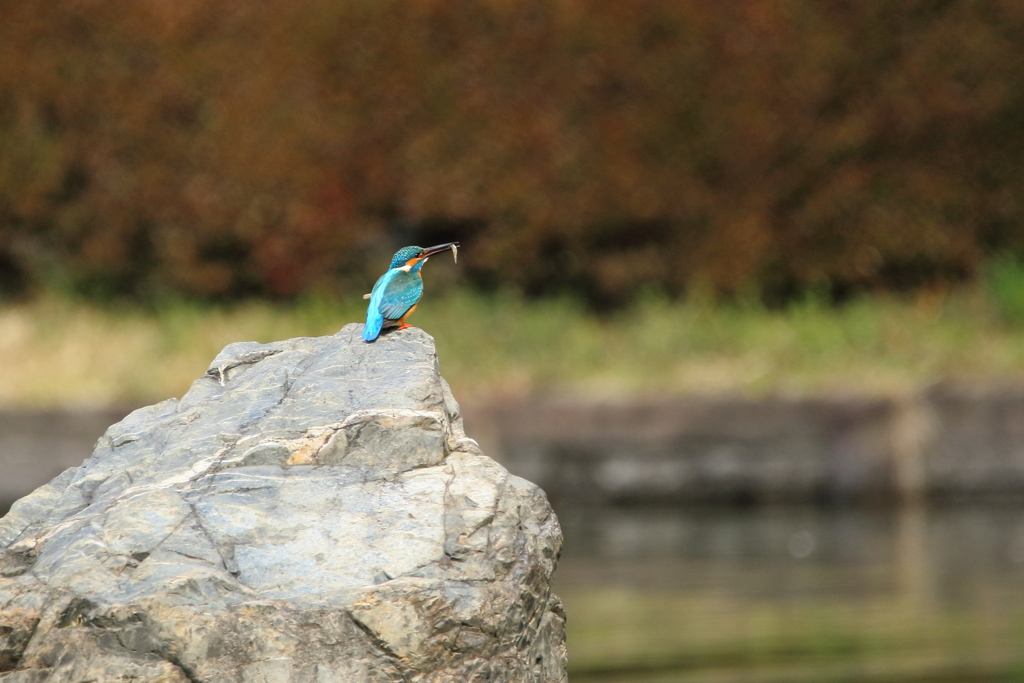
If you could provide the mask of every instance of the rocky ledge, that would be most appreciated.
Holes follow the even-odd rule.
[[[383,681],[565,681],[564,612],[549,587],[561,544],[561,531],[543,492],[486,457],[464,433],[459,408],[439,372],[432,338],[418,329],[403,330],[366,345],[360,338],[361,325],[349,325],[332,337],[228,345],[184,397],[137,410],[106,432],[87,461],[17,502],[0,524],[0,677],[3,683],[136,681],[143,683],[327,683]]]

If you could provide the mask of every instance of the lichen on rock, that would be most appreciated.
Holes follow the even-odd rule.
[[[389,334],[372,345],[362,343],[359,325],[348,325],[335,336],[228,345],[183,398],[140,409],[106,431],[89,459],[16,503],[0,523],[0,681],[7,683],[110,681],[244,683],[310,683],[400,681],[495,681],[548,683],[565,680],[564,612],[549,587],[562,541],[558,523],[542,491],[486,457],[464,432],[459,407],[439,372],[432,338],[416,328]]]

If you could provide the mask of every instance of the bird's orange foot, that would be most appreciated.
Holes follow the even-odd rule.
[[[397,330],[401,330],[412,327],[410,324],[404,323],[397,328]]]

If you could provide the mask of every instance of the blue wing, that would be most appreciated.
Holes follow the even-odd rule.
[[[398,320],[414,306],[422,295],[423,285],[421,277],[415,273],[408,273],[397,268],[390,270],[378,279],[372,290],[367,312],[367,321],[363,331],[364,341],[372,341],[377,338],[385,320]]]
[[[423,291],[423,281],[418,273],[410,273],[399,270],[382,286],[382,295],[380,303],[380,312],[385,320],[400,320],[419,300]]]
[[[362,335],[364,340],[368,342],[376,339],[379,335],[384,321],[380,309],[380,304],[384,289],[387,283],[393,276],[396,270],[392,269],[387,272],[379,278],[372,289],[367,311],[367,318]]]

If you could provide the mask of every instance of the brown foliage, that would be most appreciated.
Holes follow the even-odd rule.
[[[1024,146],[1024,4],[1010,0],[868,0],[861,2],[794,0],[554,0],[348,0],[57,0],[50,2],[0,1],[0,287],[52,286],[150,297],[170,290],[209,295],[280,294],[333,287],[360,294],[402,244],[461,239],[468,271],[478,282],[512,282],[534,293],[569,287],[599,301],[623,300],[645,284],[677,292],[699,279],[727,291],[753,282],[773,294],[823,282],[856,287],[903,286],[937,278],[971,277],[992,249],[1024,250],[1021,163]]]

